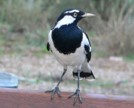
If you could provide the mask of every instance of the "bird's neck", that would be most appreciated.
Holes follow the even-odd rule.
[[[70,16],[64,16],[61,20],[57,21],[56,26],[55,24],[55,28],[59,28],[66,25],[72,25],[70,24],[77,25],[76,21],[75,23],[75,18],[74,18]]]

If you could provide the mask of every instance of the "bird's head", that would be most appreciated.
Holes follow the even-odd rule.
[[[74,23],[72,24],[76,24],[83,18],[88,17],[95,16],[95,15],[91,13],[87,13],[77,9],[69,9],[64,11],[63,11],[57,19],[57,21],[55,27],[55,28],[59,28],[64,25],[68,25]]]

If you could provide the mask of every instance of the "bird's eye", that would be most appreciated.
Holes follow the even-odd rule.
[[[79,14],[75,13],[73,15],[74,17],[78,17],[76,16]]]

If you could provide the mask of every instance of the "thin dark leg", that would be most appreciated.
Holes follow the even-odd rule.
[[[78,71],[78,75],[77,88],[75,92],[76,93],[74,93],[67,98],[73,98],[71,97],[75,96],[74,99],[74,103],[73,104],[75,105],[78,99],[80,104],[81,102],[82,104],[82,100],[80,96],[80,88],[79,90],[80,82],[80,71]]]
[[[53,99],[55,94],[56,94],[60,97],[61,97],[61,93],[59,89],[59,85],[62,81],[62,79],[65,74],[67,70],[68,69],[64,69],[64,72],[63,72],[61,77],[60,78],[59,82],[57,84],[54,89],[46,91],[46,93],[50,93],[51,91],[51,99]]]
[[[56,86],[60,86],[59,85],[62,81],[62,79],[65,74],[67,70],[65,69],[64,68],[64,72],[63,72],[61,77],[59,81]]]

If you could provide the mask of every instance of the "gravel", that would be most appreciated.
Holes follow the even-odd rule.
[[[4,55],[0,57],[0,71],[5,72],[3,71],[8,72],[16,74],[19,78],[20,79],[19,88],[24,89],[28,89],[45,90],[53,88],[54,86],[57,82],[61,74],[63,69],[62,67],[55,59],[51,54],[45,54],[39,57],[34,55],[30,53],[31,54],[13,55]],[[82,92],[95,93],[100,93],[114,95],[134,95],[134,63],[132,62],[127,62],[123,60],[115,60],[107,58],[97,58],[93,57],[92,61],[90,63],[93,69],[96,79],[93,81],[82,81],[81,88]],[[60,87],[62,91],[74,91],[76,88],[76,80],[73,79],[71,71],[71,67],[64,78],[64,80]]]

